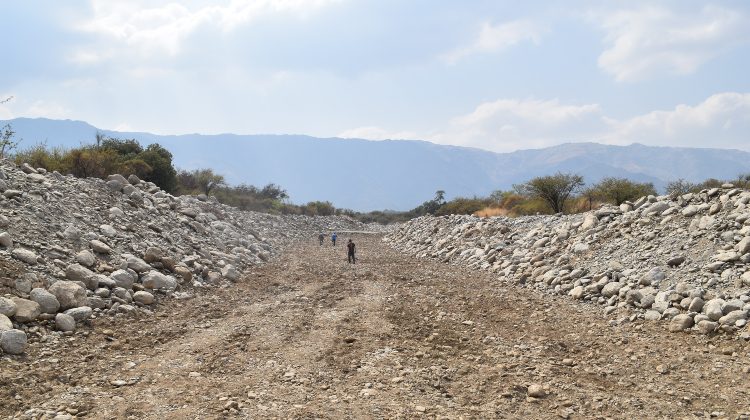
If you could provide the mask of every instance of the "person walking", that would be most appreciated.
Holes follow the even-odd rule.
[[[333,231],[331,238],[332,242],[332,246],[334,246],[335,248],[336,244],[337,234],[334,232]]]
[[[347,244],[348,254],[348,262],[351,264],[356,264],[355,249],[355,244],[352,240],[350,238]]]
[[[320,231],[319,238],[320,246],[322,246],[324,242],[324,237],[325,237],[323,233],[321,232]]]

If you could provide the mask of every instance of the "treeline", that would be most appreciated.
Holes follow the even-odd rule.
[[[13,153],[13,159],[18,163],[28,163],[32,166],[84,178],[89,177],[106,178],[107,175],[118,173],[128,176],[134,174],[143,180],[153,182],[166,191],[175,192],[177,188],[176,171],[172,163],[172,154],[167,150],[158,144],[152,144],[144,148],[135,140],[124,140],[112,138],[98,134],[94,145],[83,145],[76,148],[66,149],[58,147],[48,148],[44,143]]]
[[[303,204],[291,204],[287,191],[280,186],[272,183],[262,187],[245,184],[229,185],[223,176],[212,169],[179,170],[174,167],[171,153],[157,143],[143,147],[135,139],[119,139],[97,134],[96,143],[68,149],[50,148],[43,143],[17,152],[12,129],[7,125],[0,132],[0,157],[8,156],[18,164],[25,163],[48,170],[76,176],[105,178],[111,174],[118,173],[127,176],[134,174],[143,180],[153,182],[164,190],[176,195],[204,195],[213,197],[220,202],[240,209],[278,214],[321,215],[346,215],[366,223],[373,222],[384,224],[404,221],[424,215],[475,214],[482,216],[516,216],[537,214],[576,213],[590,210],[604,203],[618,204],[658,193],[652,183],[640,183],[623,178],[609,177],[587,187],[582,175],[566,173],[537,177],[506,191],[498,190],[485,197],[460,197],[447,201],[443,190],[438,190],[433,198],[408,211],[375,211],[364,213],[337,208],[329,201],[314,201]],[[750,174],[742,174],[733,180],[709,179],[700,183],[692,183],[682,179],[671,182],[666,186],[666,193],[677,195],[720,186],[728,181],[741,188],[750,188]]]
[[[412,217],[430,214],[437,216],[447,214],[475,214],[481,216],[517,216],[538,214],[577,213],[591,210],[605,203],[619,205],[627,201],[634,201],[643,196],[658,195],[653,183],[640,183],[625,178],[609,177],[587,187],[582,176],[568,173],[558,173],[554,175],[537,177],[521,184],[515,185],[508,191],[497,190],[487,197],[461,197],[445,202],[445,191],[437,191],[434,198],[403,214]],[[668,183],[664,193],[675,196],[707,189],[720,187],[724,184],[730,183],[739,188],[750,188],[750,174],[741,174],[732,180],[720,180],[711,178],[699,183],[694,183],[681,179]]]

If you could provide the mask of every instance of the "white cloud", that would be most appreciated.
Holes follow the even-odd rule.
[[[465,57],[476,54],[489,53],[495,53],[511,47],[525,41],[530,41],[536,44],[540,42],[541,36],[544,31],[542,27],[536,23],[528,20],[518,20],[495,25],[486,22],[481,25],[479,33],[474,41],[469,45],[455,49],[443,55],[441,58],[447,62],[453,64]]]
[[[653,6],[649,6],[635,10],[622,10],[612,13],[591,15],[606,32],[605,40],[607,47],[598,60],[599,66],[605,71],[613,75],[617,81],[637,81],[651,78],[658,75],[689,74],[695,71],[703,64],[740,44],[750,41],[750,27],[747,16],[740,12],[714,6],[705,6],[701,10],[684,12]]]
[[[611,130],[603,139],[608,142],[622,144],[637,142],[651,145],[734,148],[750,150],[750,93],[738,93],[730,92],[713,95],[695,106],[682,104],[669,111],[659,110],[621,121],[612,121]]]
[[[38,100],[31,102],[27,101],[23,96],[7,94],[8,95],[0,95],[1,99],[11,98],[11,100],[0,104],[0,119],[6,120],[20,117],[62,119],[70,117],[71,113],[69,109],[57,102],[49,100]]]
[[[92,18],[79,24],[77,29],[104,36],[108,42],[115,41],[118,45],[106,44],[106,47],[94,47],[80,48],[71,55],[71,61],[81,64],[91,64],[113,56],[113,48],[120,46],[135,49],[142,55],[147,56],[162,54],[173,56],[179,53],[186,38],[201,26],[210,25],[220,31],[226,32],[266,15],[285,14],[305,18],[316,10],[341,0],[228,0],[220,3],[205,1],[198,7],[189,7],[177,2],[130,1],[126,2],[114,2],[107,0],[92,0],[94,14]]]
[[[15,98],[14,94],[8,93],[0,93],[0,120],[6,120],[14,118],[15,116],[10,107],[12,102]]]
[[[15,114],[6,106],[2,104],[0,104],[0,120],[7,120],[15,118]]]
[[[394,139],[420,139],[417,133],[409,131],[389,131],[376,126],[364,126],[346,130],[336,135],[336,137],[351,139],[385,140]]]
[[[606,125],[599,104],[587,104],[579,105],[561,104],[557,99],[549,100],[529,99],[525,100],[501,99],[493,102],[481,103],[473,112],[452,119],[449,126],[441,132],[432,136],[431,139],[440,143],[470,146],[496,151],[507,151],[525,148],[543,147],[565,141],[588,141]]]
[[[589,104],[580,106],[568,105],[561,105],[558,100],[524,100],[502,99],[496,101],[481,104],[470,114],[456,118],[455,122],[460,125],[483,123],[494,119],[500,116],[520,118],[532,122],[555,124],[564,123],[594,113],[599,113],[600,109],[598,104]]]
[[[70,110],[61,104],[50,101],[40,100],[34,102],[27,107],[23,114],[24,116],[33,117],[41,117],[55,119],[62,119],[70,117]]]
[[[338,136],[372,139],[400,138],[429,140],[438,143],[474,147],[500,152],[522,149],[547,147],[566,142],[578,142],[591,141],[600,143],[625,145],[637,142],[649,145],[668,146],[732,148],[750,150],[750,93],[727,92],[713,95],[696,105],[679,104],[671,110],[658,110],[628,118],[618,119],[608,117],[598,104],[573,105],[561,103],[557,100],[515,99],[504,99],[480,104],[470,113],[452,118],[448,124],[433,131],[417,132],[410,131],[392,132],[373,126],[362,127],[344,132]]]
[[[123,122],[115,126],[113,130],[115,131],[124,132],[130,132],[135,131],[134,128],[127,123]]]

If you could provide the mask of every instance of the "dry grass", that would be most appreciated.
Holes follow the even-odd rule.
[[[585,197],[576,197],[578,198],[571,199],[566,207],[568,213],[581,213],[600,208],[606,201],[596,200],[590,203]]]
[[[474,213],[473,215],[480,217],[510,216],[510,211],[506,209],[498,207],[487,207]]]

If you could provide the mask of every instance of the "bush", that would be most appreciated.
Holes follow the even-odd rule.
[[[137,176],[142,179],[145,179],[150,176],[150,175],[153,170],[153,168],[144,161],[138,158],[134,158],[126,161],[121,164],[118,172],[126,177],[132,174]]]
[[[719,188],[724,182],[713,178],[709,178],[700,183],[693,183],[684,179],[680,179],[668,183],[665,189],[667,194],[674,195],[681,195],[689,193],[696,193],[701,191],[701,190],[713,188]]]
[[[747,189],[750,188],[750,173],[743,173],[738,175],[736,180],[732,182],[738,187]]]
[[[167,150],[158,144],[151,144],[142,152],[136,155],[153,169],[144,179],[154,183],[164,190],[171,193],[176,191],[177,183],[177,174],[172,162],[172,154]]]
[[[119,139],[104,136],[98,143],[96,148],[101,149],[108,149],[114,151],[116,154],[124,159],[131,159],[141,154],[144,150],[137,140],[131,139]]]
[[[327,216],[335,214],[335,208],[331,202],[325,201],[314,201],[308,203],[302,207],[302,214],[312,216],[318,215],[321,216]]]
[[[48,148],[43,144],[39,144],[13,154],[13,159],[17,164],[28,163],[35,167],[42,167],[49,171],[55,171],[84,178],[89,177],[105,178],[109,175],[117,173],[127,176],[134,174],[146,181],[151,181],[168,192],[173,192],[177,183],[175,170],[172,164],[172,155],[165,149],[157,144],[149,146],[144,150],[135,139],[123,140],[97,135],[98,145],[87,145],[67,150],[62,148]]]
[[[538,198],[522,195],[512,191],[496,191],[487,199],[490,205],[474,213],[479,216],[485,217],[498,216],[504,216],[513,217],[525,215],[546,214],[552,213],[548,205],[542,200]]]
[[[487,198],[476,198],[478,197],[470,198],[458,197],[440,206],[434,215],[465,214],[472,214],[487,207],[491,204],[491,200]]]
[[[118,172],[119,167],[115,151],[108,149],[99,149],[90,146],[88,147],[83,147],[71,150],[63,156],[63,164],[65,172],[81,178],[93,177],[104,178],[108,175]]]
[[[623,178],[608,177],[603,179],[593,187],[593,191],[588,194],[593,194],[595,198],[600,197],[618,206],[626,201],[636,200],[641,197],[651,195],[656,195],[656,191],[652,183],[639,183]]]
[[[252,185],[242,184],[235,186],[228,186],[222,182],[215,187],[214,196],[222,203],[245,210],[263,212],[275,214],[303,214],[303,210],[298,206],[291,204],[286,204],[282,201],[288,198],[287,191],[275,184],[269,184],[260,189]],[[188,172],[183,170],[178,173],[179,190],[181,194],[190,194],[204,192],[201,188],[199,180],[195,176],[198,171]],[[223,181],[223,176],[213,174],[218,177]]]
[[[48,149],[45,144],[38,144],[29,148],[20,151],[14,154],[13,159],[16,164],[27,163],[35,168],[44,168],[50,171],[57,171],[62,173],[67,172],[63,164],[64,157],[66,152],[63,148],[56,148]]]
[[[697,188],[697,184],[692,183],[684,179],[681,178],[674,181],[669,182],[666,186],[665,191],[667,194],[676,196],[678,195],[682,195],[694,190]]]
[[[719,188],[724,184],[724,181],[719,180],[714,178],[710,178],[705,180],[701,183],[695,186],[695,192],[698,192],[704,189]]]
[[[518,216],[542,214],[549,214],[553,213],[548,203],[540,198],[535,198],[531,197],[519,202],[512,208],[511,213],[514,216]]]
[[[212,169],[197,169],[190,172],[184,171],[180,171],[177,175],[177,190],[186,193],[202,193],[208,196],[215,189],[227,186],[224,176],[219,174],[214,173]]]

